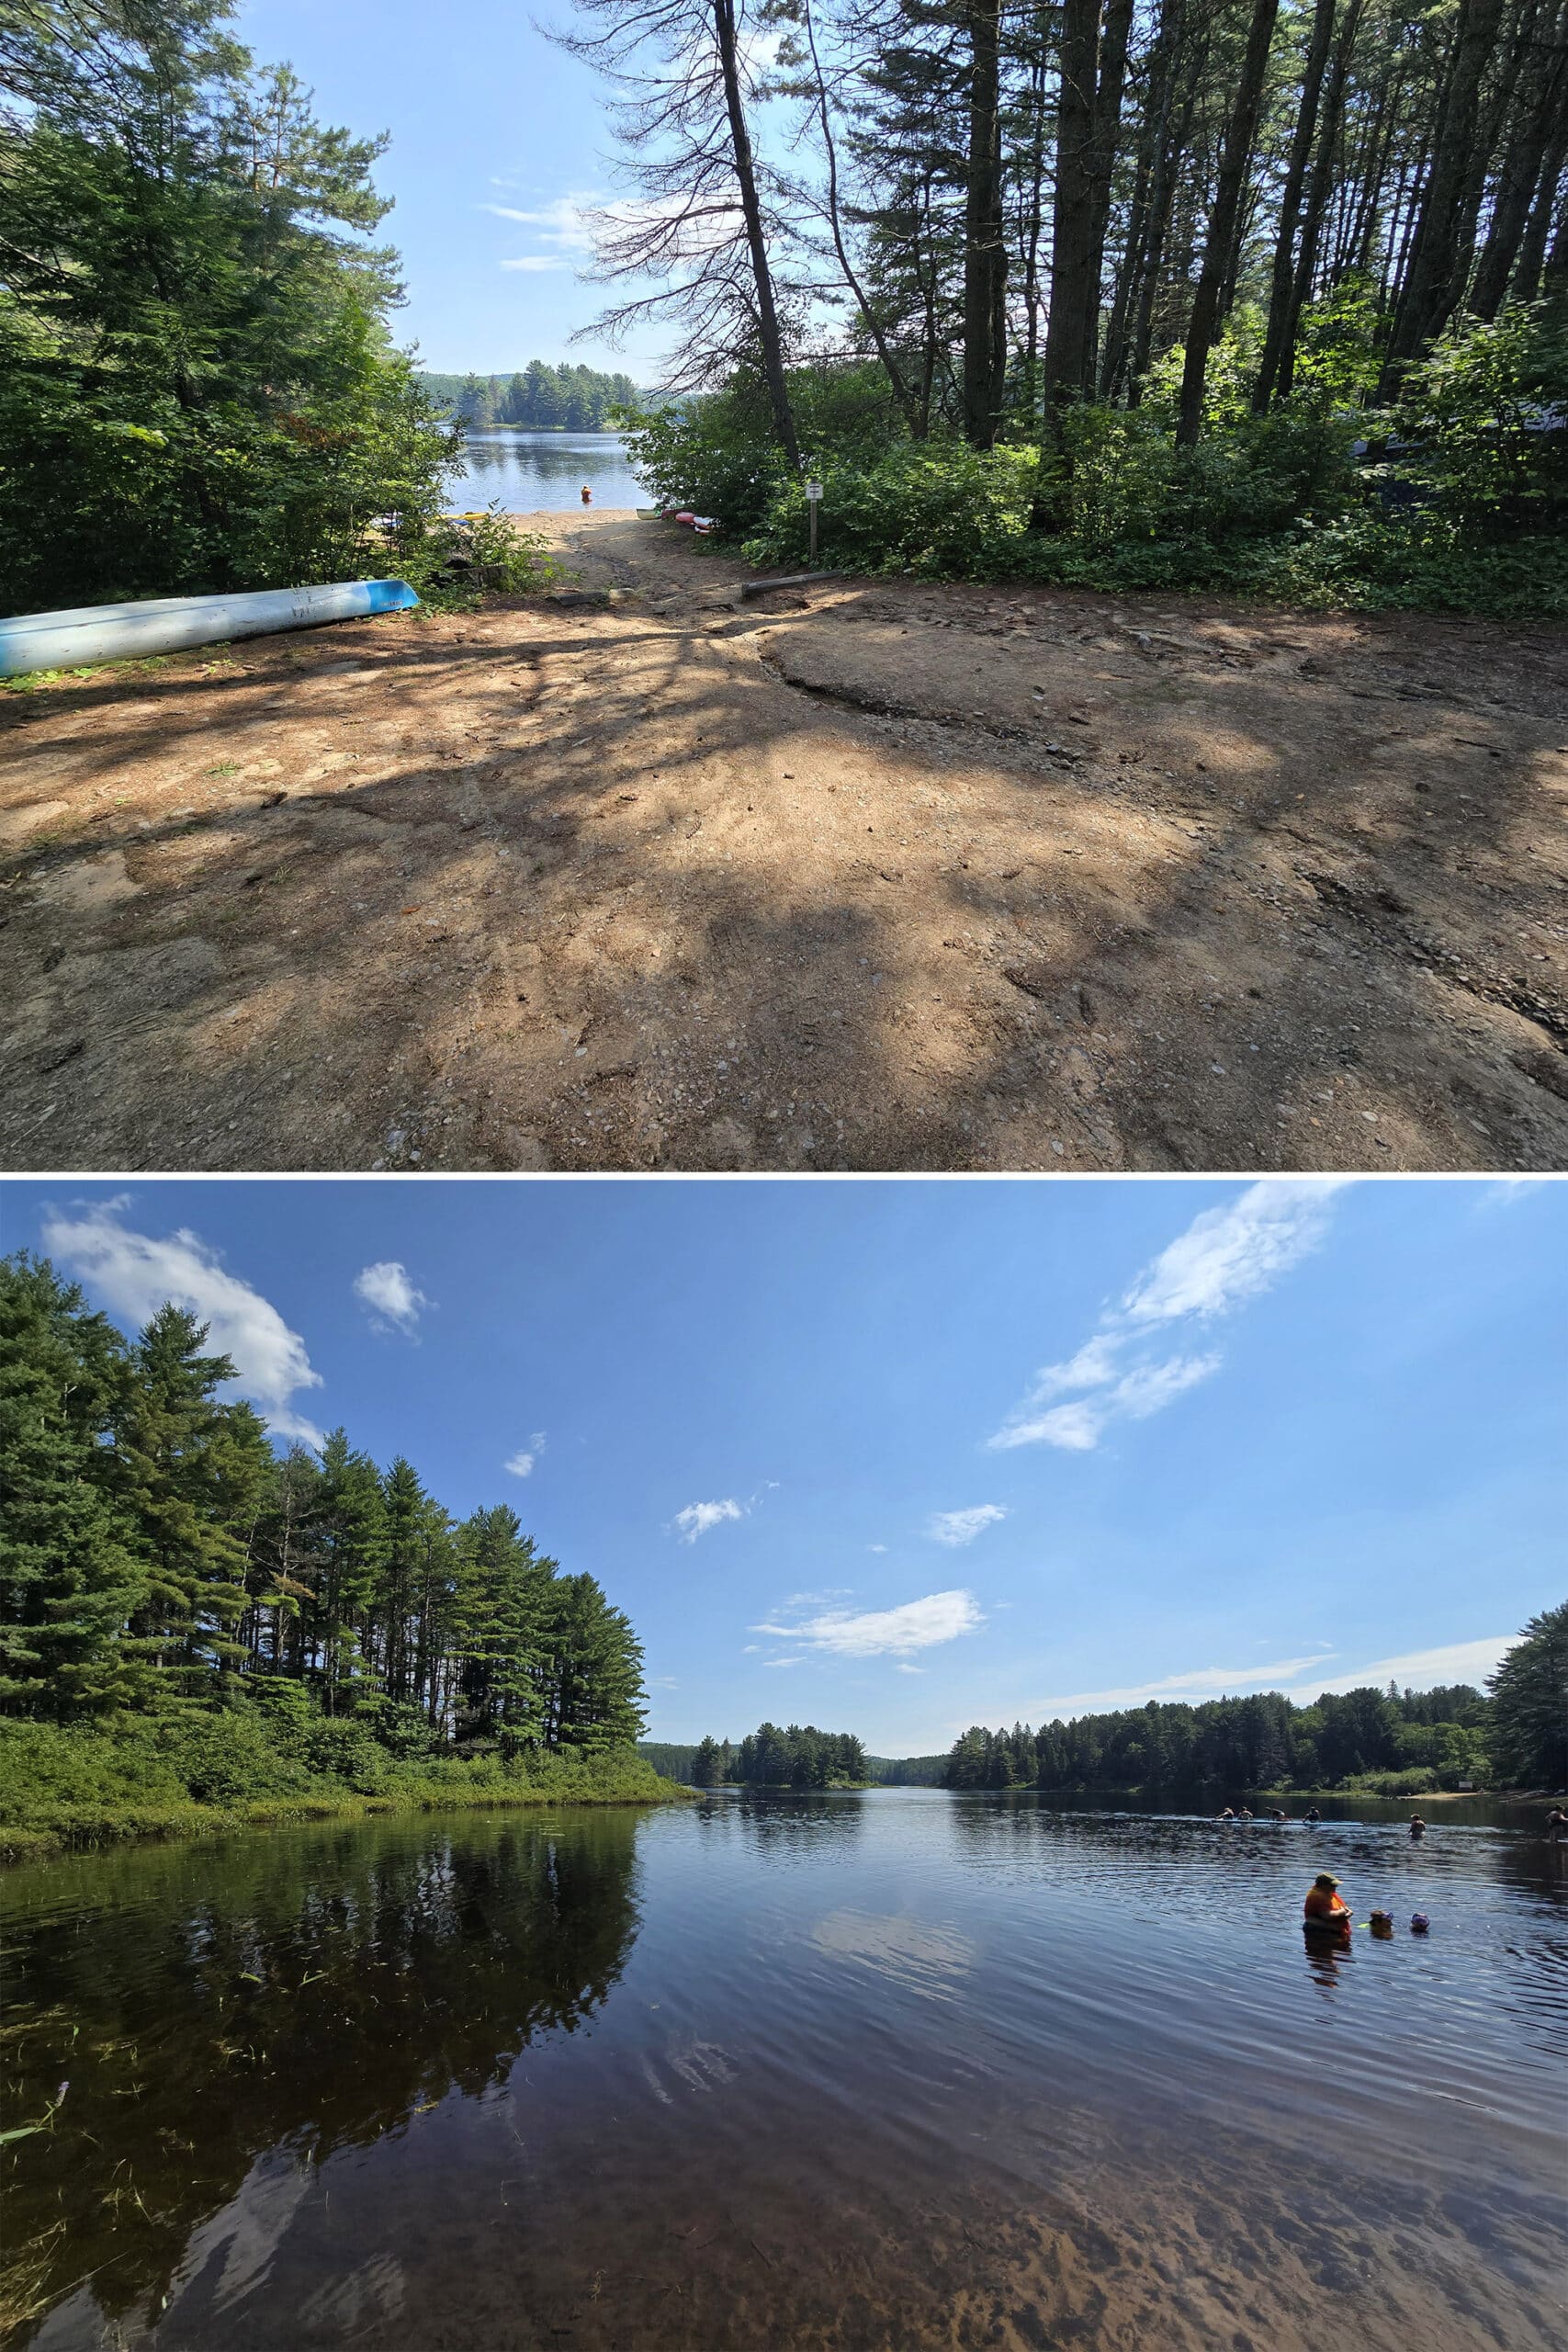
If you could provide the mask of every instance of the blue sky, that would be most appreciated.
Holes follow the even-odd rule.
[[[1568,1187],[1549,1182],[81,1182],[68,1178],[4,1185],[6,1246],[50,1252],[127,1329],[169,1295],[206,1314],[273,1424],[307,1434],[339,1421],[381,1462],[404,1451],[454,1512],[504,1498],[565,1567],[595,1572],[645,1639],[655,1737],[742,1732],[766,1716],[858,1731],[881,1754],[943,1747],[963,1725],[1229,1690],[1479,1678],[1527,1617],[1563,1598]]]
[[[648,334],[618,354],[601,343],[569,346],[569,335],[599,314],[606,289],[577,282],[574,267],[587,250],[579,208],[616,192],[610,166],[613,145],[597,76],[551,45],[529,21],[570,22],[570,0],[534,11],[513,0],[473,0],[442,13],[414,0],[383,0],[372,10],[331,0],[242,0],[234,28],[262,63],[289,62],[316,94],[318,114],[362,136],[389,130],[393,144],[376,170],[377,185],[396,205],[378,234],[401,251],[409,300],[396,324],[400,341],[418,340],[423,365],[440,370],[510,371],[535,357],[626,369],[640,380],[655,379],[663,337]]]

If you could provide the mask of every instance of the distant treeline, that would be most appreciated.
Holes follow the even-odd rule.
[[[948,1758],[945,1753],[893,1759],[867,1755],[865,1761],[867,1777],[878,1785],[899,1786],[940,1786],[944,1785]]]
[[[583,366],[553,366],[536,360],[509,377],[420,373],[416,380],[432,398],[472,426],[514,425],[530,429],[604,430],[612,410],[637,406],[638,390],[626,373],[606,374]]]
[[[826,1733],[812,1725],[780,1727],[767,1722],[738,1744],[708,1736],[694,1745],[641,1741],[637,1749],[661,1775],[701,1788],[737,1784],[806,1789],[869,1784],[874,1778],[861,1741],[855,1735]]]
[[[954,1789],[1032,1787],[1049,1791],[1211,1785],[1231,1789],[1331,1788],[1371,1775],[1450,1791],[1461,1785],[1562,1789],[1568,1781],[1568,1603],[1534,1619],[1506,1655],[1487,1692],[1463,1683],[1425,1690],[1366,1688],[1323,1695],[1304,1707],[1276,1691],[1193,1704],[1148,1702],[1145,1707],[992,1731],[977,1725],[961,1735],[947,1757],[942,1784]]]

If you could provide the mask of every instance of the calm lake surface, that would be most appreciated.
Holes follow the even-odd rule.
[[[1562,2344],[1564,2059],[1568,2052],[1568,1850],[1545,1845],[1536,1815],[1444,1806],[1414,1849],[1394,1806],[1314,1828],[1054,1807],[1032,1796],[891,1791],[807,1798],[716,1795],[682,1810],[423,1817],[119,1852],[14,1871],[6,1882],[10,2124],[37,2116],[68,2081],[53,2130],[11,2143],[2,2279],[17,2343],[50,2352],[149,2346],[245,2352],[353,2346],[386,2352],[983,2346],[1241,2352],[1350,2342],[1407,2352]],[[1314,1953],[1298,1926],[1304,1888],[1319,1867],[1337,1871],[1361,1921],[1374,1904],[1399,1917],[1395,1939]]]
[[[594,507],[626,508],[648,503],[649,494],[631,474],[625,441],[615,434],[543,432],[510,428],[469,432],[466,445],[467,469],[449,492],[452,509],[484,506],[499,499],[504,512],[554,512],[580,508],[582,483],[592,486]]]

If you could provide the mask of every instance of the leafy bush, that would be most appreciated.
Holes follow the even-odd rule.
[[[285,1752],[295,1727],[268,1723],[265,1710],[243,1703],[221,1709],[188,1708],[163,1718],[128,1717],[113,1729],[0,1719],[0,1858],[17,1858],[62,1844],[95,1844],[135,1837],[192,1834],[246,1824],[442,1805],[649,1803],[683,1795],[631,1750],[531,1752],[508,1762],[496,1752],[393,1756],[357,1719],[316,1720],[302,1736],[300,1754]]]
[[[980,453],[959,441],[900,444],[865,469],[832,459],[818,468],[824,492],[819,520],[819,555],[829,565],[868,571],[907,571],[931,578],[981,578],[1017,568],[1019,547],[1028,524],[1036,468],[1035,452],[1013,446]],[[808,509],[801,484],[779,483],[745,552],[753,562],[800,560],[807,554]]]

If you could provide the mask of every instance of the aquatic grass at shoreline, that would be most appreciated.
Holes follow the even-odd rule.
[[[108,1788],[75,1798],[54,1781],[39,1752],[39,1734],[60,1740],[52,1726],[2,1725],[0,1736],[0,1865],[129,1842],[233,1834],[238,1831],[445,1810],[513,1810],[561,1805],[649,1805],[692,1802],[695,1793],[660,1775],[644,1759],[615,1750],[596,1757],[543,1756],[508,1766],[489,1758],[440,1770],[389,1774],[384,1786],[369,1792],[324,1781],[209,1804],[172,1792],[141,1798],[129,1788]],[[117,1743],[95,1742],[107,1751]]]

